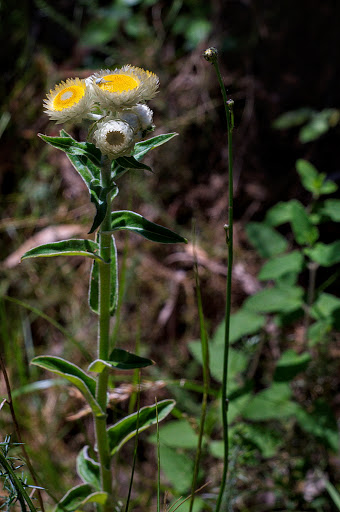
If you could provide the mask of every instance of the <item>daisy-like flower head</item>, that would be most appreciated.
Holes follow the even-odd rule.
[[[72,121],[76,122],[82,120],[90,110],[92,105],[91,95],[89,94],[89,90],[86,86],[85,81],[78,78],[73,79],[67,79],[66,82],[63,81],[47,94],[47,99],[44,100],[45,113],[49,116],[51,120],[55,120],[58,123],[62,123],[68,121]]]
[[[93,75],[92,80],[92,89],[95,99],[102,107],[112,111],[133,106],[142,101],[148,100],[154,97],[157,91],[159,83],[158,77],[153,73],[134,66],[126,65],[120,69],[110,70],[103,70]]]
[[[133,128],[125,121],[113,119],[109,120],[106,119],[98,123],[96,129],[93,134],[93,140],[96,147],[100,149],[102,153],[113,159],[123,156],[130,156],[134,148],[136,140]]]

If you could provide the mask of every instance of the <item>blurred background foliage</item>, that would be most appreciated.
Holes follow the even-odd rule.
[[[209,333],[213,334],[223,317],[226,258],[223,226],[226,220],[226,129],[222,102],[211,66],[200,57],[205,47],[218,46],[224,81],[235,104],[235,243],[237,268],[234,278],[233,303],[236,312],[246,298],[258,290],[257,274],[262,260],[249,243],[245,229],[247,222],[262,222],[268,210],[282,200],[299,199],[306,207],[311,196],[301,184],[295,169],[297,158],[311,161],[319,171],[339,185],[340,31],[340,3],[336,1],[196,0],[58,0],[19,0],[0,2],[2,63],[0,94],[1,279],[0,330],[2,348],[16,397],[23,433],[45,486],[59,498],[75,480],[74,463],[77,452],[93,433],[80,397],[51,380],[39,385],[41,390],[30,387],[36,380],[49,377],[27,363],[34,356],[42,353],[63,354],[81,364],[85,361],[84,350],[91,350],[96,328],[94,315],[89,315],[86,302],[89,263],[79,258],[17,263],[27,245],[70,236],[86,236],[93,212],[84,186],[73,171],[65,156],[44,145],[36,133],[58,134],[58,129],[43,113],[42,100],[55,83],[73,76],[85,77],[95,71],[128,63],[154,71],[160,78],[160,92],[152,102],[157,133],[176,131],[181,135],[147,157],[155,175],[131,174],[122,178],[116,209],[130,207],[156,222],[175,229],[192,241],[192,222],[195,218],[203,302]],[[178,417],[196,422],[200,397],[178,386],[179,379],[200,380],[200,366],[187,347],[199,334],[194,288],[192,247],[163,248],[124,235],[117,240],[124,274],[124,305],[114,331],[120,346],[139,349],[157,361],[156,369],[144,377],[149,382],[142,394],[143,405],[158,396],[175,396],[178,401]],[[334,449],[334,434],[327,446],[310,437],[306,448],[306,433],[288,421],[257,437],[262,449],[244,441],[248,434],[238,434],[233,483],[240,492],[234,510],[246,511],[281,510],[337,510],[318,471],[327,476],[329,485],[339,480],[339,456]],[[323,397],[315,413],[322,415],[326,405],[339,420],[339,380],[335,362],[339,355],[339,335],[335,331],[320,348],[308,348],[315,372],[297,376],[305,382],[304,391],[294,393],[301,406],[308,407],[313,399]],[[280,337],[267,335],[258,356],[262,362],[254,375],[256,392],[268,387],[284,349],[304,350],[301,321],[297,320]],[[136,478],[135,510],[148,511],[155,505],[155,463],[153,446],[142,437],[139,449],[140,470]],[[112,400],[119,404],[111,414],[117,417],[132,409],[135,402],[133,379],[119,374],[120,392]],[[203,481],[211,479],[213,490],[219,481],[218,448],[206,456]],[[128,483],[131,447],[126,448],[116,474],[121,496]],[[339,274],[327,268],[318,273],[316,287],[333,277],[327,292],[338,296]],[[175,492],[182,458],[175,461],[164,455],[170,461],[167,475]],[[13,433],[8,409],[0,410],[1,435]],[[335,223],[323,228],[321,242],[331,243],[339,236]],[[180,422],[184,446],[192,449],[193,441]],[[66,127],[79,140],[87,136],[84,128]],[[278,229],[292,247],[293,241],[286,225]],[[276,443],[275,428],[284,441],[277,451],[269,447]],[[299,285],[308,288],[308,271],[299,275]],[[214,434],[212,413],[208,433]]]

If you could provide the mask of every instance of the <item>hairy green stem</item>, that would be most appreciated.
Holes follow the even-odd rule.
[[[111,267],[111,235],[107,233],[111,227],[111,202],[109,199],[106,215],[101,225],[99,235],[100,256],[104,261],[99,263],[99,309],[98,332],[98,358],[108,361],[110,348],[110,299]],[[111,459],[106,426],[106,411],[107,401],[108,379],[109,375],[108,370],[105,370],[98,375],[96,397],[99,404],[104,412],[102,416],[95,416],[95,429],[101,476],[101,482],[102,490],[111,495],[112,491]],[[103,187],[108,187],[110,179],[110,172],[103,164],[101,177]],[[109,510],[111,500],[109,499],[107,504],[103,507],[104,511]]]
[[[208,397],[210,381],[209,364],[209,351],[208,340],[204,322],[204,315],[203,311],[200,287],[197,262],[196,251],[194,254],[195,266],[195,270],[196,292],[198,309],[200,326],[200,332],[203,366],[203,394],[201,408],[201,413],[199,433],[195,459],[193,477],[192,482],[189,512],[192,512],[195,498],[195,494],[202,448],[202,444],[204,432],[204,428],[207,410]]]
[[[225,227],[228,253],[228,269],[226,291],[225,328],[224,362],[223,367],[222,396],[222,415],[224,446],[224,464],[222,478],[218,497],[215,512],[219,512],[220,509],[228,475],[229,457],[228,422],[228,397],[227,392],[230,333],[231,297],[233,254],[233,164],[232,135],[234,122],[233,115],[233,100],[228,100],[218,64],[216,55],[212,62],[217,75],[223,98],[227,122],[228,140],[228,178],[229,182],[228,207],[228,223]]]

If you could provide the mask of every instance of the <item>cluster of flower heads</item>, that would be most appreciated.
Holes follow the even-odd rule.
[[[153,73],[137,67],[126,65],[120,69],[110,70],[103,70],[84,80],[78,78],[69,79],[55,86],[54,90],[51,90],[44,102],[45,111],[51,119],[59,123],[70,121],[79,122],[85,119],[90,119],[95,121],[91,134],[91,141],[106,155],[111,159],[131,155],[136,142],[140,141],[148,131],[153,129],[153,111],[144,103],[155,96],[159,83],[158,77]]]

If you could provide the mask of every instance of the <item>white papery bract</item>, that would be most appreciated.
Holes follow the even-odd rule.
[[[108,156],[111,159],[115,159],[122,156],[131,156],[136,141],[136,137],[133,128],[125,121],[114,119],[104,119],[98,123],[96,129],[93,134],[93,141],[96,146],[103,154]]]
[[[133,107],[132,107],[131,111],[138,116],[139,121],[142,131],[154,129],[153,128],[153,112],[147,105],[143,104],[139,104]]]

